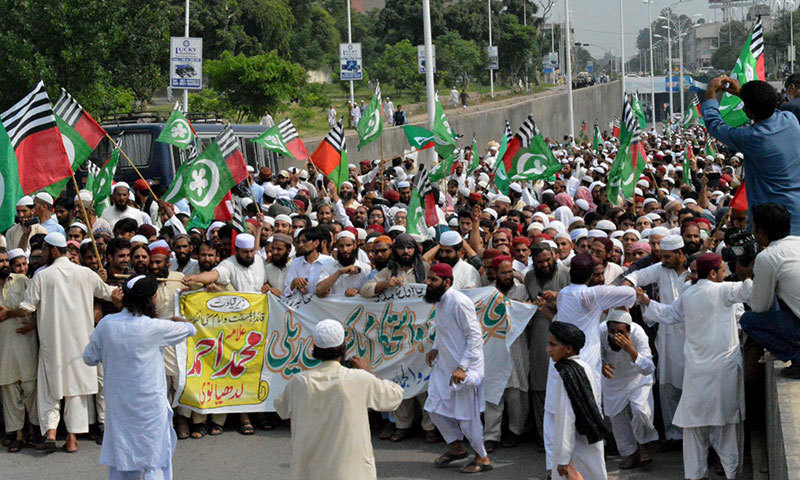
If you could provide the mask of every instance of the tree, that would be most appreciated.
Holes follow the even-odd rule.
[[[523,76],[526,68],[535,60],[538,67],[541,56],[539,45],[539,36],[535,27],[529,25],[524,27],[515,15],[504,14],[499,17],[499,28],[497,34],[497,40],[500,70],[506,74],[512,81]]]
[[[421,86],[424,76],[419,74],[417,70],[417,50],[408,39],[404,39],[393,45],[386,45],[382,57],[376,62],[374,70],[375,73],[373,77],[385,84],[390,85],[397,91],[397,96],[403,96],[401,91]]]
[[[450,87],[457,84],[466,85],[468,79],[485,69],[487,62],[486,51],[482,49],[472,40],[464,40],[456,31],[451,31],[436,38],[435,43],[437,47],[436,62],[438,79],[444,82],[446,86]]]
[[[318,3],[315,2],[304,6],[300,12],[294,10],[296,17],[304,20],[297,25],[291,41],[291,59],[309,69],[319,70],[323,69],[334,70],[338,63],[338,46],[340,42],[340,35],[336,28],[336,22],[329,12]]]
[[[589,52],[584,48],[580,46],[575,48],[575,57],[574,62],[575,68],[577,72],[586,71],[586,68],[589,61],[594,61],[595,60]]]
[[[210,86],[225,97],[225,101],[230,102],[239,112],[237,123],[242,121],[245,116],[257,118],[266,110],[277,112],[284,110],[287,101],[298,97],[302,86],[306,83],[306,71],[302,66],[280,58],[275,50],[266,54],[248,57],[242,54],[234,56],[231,52],[223,52],[218,60],[208,60],[204,62],[204,71],[208,74]]]
[[[393,45],[405,39],[410,41],[411,45],[419,45],[423,43],[423,32],[422,3],[417,1],[399,0],[387,0],[385,6],[379,13],[375,31],[380,33],[379,38],[383,39],[386,45]],[[430,5],[432,32],[446,32],[447,28],[444,21],[444,0],[431,0]]]

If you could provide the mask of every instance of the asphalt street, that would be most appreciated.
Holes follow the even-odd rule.
[[[174,460],[174,479],[288,479],[290,454],[290,433],[288,428],[281,428],[270,432],[257,431],[254,437],[245,437],[229,429],[219,436],[179,441]],[[64,480],[99,480],[107,478],[107,468],[98,464],[100,447],[88,439],[79,439],[79,452],[71,454],[60,451],[47,455],[28,448],[12,455],[4,449],[0,450],[0,480],[29,480],[53,479]],[[456,467],[445,469],[433,468],[432,461],[447,448],[443,443],[428,445],[420,438],[408,439],[400,443],[379,440],[376,431],[373,436],[378,477],[396,480],[465,478]],[[544,455],[538,452],[532,443],[522,443],[515,448],[500,448],[491,455],[495,469],[479,475],[485,478],[522,479],[545,480]],[[619,471],[619,457],[608,457],[607,464],[610,479],[682,480],[683,472],[680,451],[665,454],[653,453],[654,461],[647,469]],[[464,465],[465,459],[456,465]],[[59,445],[64,441],[59,437]]]

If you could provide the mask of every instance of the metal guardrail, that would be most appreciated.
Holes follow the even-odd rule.
[[[169,113],[165,114],[158,112],[120,112],[118,113],[111,113],[103,116],[99,119],[102,124],[118,126],[124,125],[150,123],[163,123],[167,121]],[[208,124],[209,123],[225,123],[223,116],[217,112],[190,112],[187,116],[190,122],[197,124],[202,123]]]

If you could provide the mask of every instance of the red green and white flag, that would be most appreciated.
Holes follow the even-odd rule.
[[[692,102],[684,116],[682,124],[682,128],[687,128],[695,124],[699,124],[705,126],[700,110],[700,104],[698,99],[696,95],[695,95]]]
[[[267,150],[275,152],[288,157],[295,158],[292,152],[288,148],[283,139],[278,125],[275,125],[258,136],[250,140],[250,142],[257,143]]]
[[[283,138],[284,143],[295,158],[301,161],[305,161],[309,158],[309,154],[298,133],[290,119],[287,118],[277,124]]]
[[[618,205],[620,193],[626,198],[633,198],[637,179],[641,176],[646,164],[646,153],[641,139],[640,116],[633,108],[631,96],[627,96],[624,104],[623,117],[624,121],[620,138],[621,145],[609,172],[608,178],[607,199],[613,204]]]
[[[502,157],[502,162],[511,181],[534,181],[550,177],[561,169],[561,164],[556,160],[534,120],[533,114],[530,114],[522,124],[517,132],[508,144],[507,148]]]
[[[421,165],[418,171],[412,181],[412,193],[408,208],[407,223],[407,233],[420,235],[424,239],[431,238],[428,234],[428,227],[432,226],[436,226],[444,220],[440,218],[436,208],[436,204],[431,183],[425,166]]]
[[[418,150],[423,150],[434,147],[434,133],[422,127],[414,125],[403,125],[402,127],[410,146]]]
[[[91,161],[87,163],[88,177],[87,175],[86,189],[93,193],[93,204],[97,215],[101,215],[105,208],[111,204],[108,200],[111,195],[113,179],[118,165],[120,149],[115,147],[105,165],[101,167]],[[119,145],[121,138],[116,141]]]
[[[348,159],[346,151],[346,140],[341,121],[339,121],[329,132],[311,156],[311,161],[320,171],[334,182],[339,187],[342,183],[348,179],[349,173]]]
[[[621,132],[619,118],[615,117],[613,122],[612,135],[615,138],[619,138]]]
[[[504,132],[501,136],[500,144],[494,166],[495,176],[494,183],[498,190],[505,195],[508,195],[510,182],[509,173],[509,169],[503,161],[504,156],[508,149],[513,138],[513,134],[510,127],[510,123],[506,119]]]
[[[471,175],[480,165],[480,156],[478,150],[477,141],[475,132],[473,132],[471,148],[470,159],[470,163],[467,169],[467,175]]]
[[[694,155],[693,150],[691,145],[687,143],[685,150],[684,155],[682,170],[682,180],[684,184],[690,186],[692,185],[691,174],[691,170],[692,164],[691,160],[694,159]]]
[[[752,80],[758,80],[765,81],[764,49],[762,23],[759,15],[751,32],[729,77],[736,79],[742,85]],[[734,127],[740,126],[748,123],[749,119],[744,111],[742,100],[737,96],[725,92],[720,102],[720,112],[722,120]]]
[[[18,180],[25,195],[36,192],[72,175],[71,162],[66,151],[44,84],[41,80],[32,91],[14,105],[0,114],[0,119],[7,134],[15,155],[3,160],[7,162],[15,160],[18,174]]]

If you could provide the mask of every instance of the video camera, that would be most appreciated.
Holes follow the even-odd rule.
[[[726,246],[722,248],[721,255],[724,261],[728,262],[731,266],[731,271],[733,270],[732,266],[736,263],[745,266],[750,265],[755,258],[758,252],[758,243],[753,235],[750,231],[732,230],[725,234],[725,242]]]

